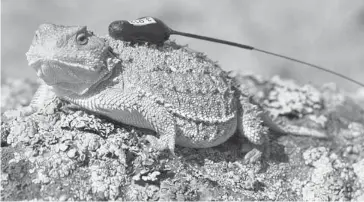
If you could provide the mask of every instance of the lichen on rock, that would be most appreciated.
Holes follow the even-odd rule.
[[[283,119],[294,124],[307,124],[310,120],[328,132],[330,138],[325,140],[284,135],[280,136],[271,135],[272,156],[263,163],[259,162],[252,164],[243,163],[244,154],[240,153],[241,145],[233,138],[220,146],[204,149],[176,148],[177,158],[173,158],[168,152],[160,152],[149,148],[148,143],[144,140],[145,134],[155,134],[151,131],[127,126],[85,111],[68,109],[68,103],[55,99],[46,111],[28,116],[1,122],[2,145],[1,150],[1,200],[188,200],[354,200],[359,201],[364,198],[363,188],[364,152],[364,110],[351,99],[337,91],[327,87],[301,86],[292,81],[287,81],[276,77],[270,80],[262,79],[251,80],[253,77],[240,77],[241,81],[256,85],[247,90],[254,94],[266,110],[278,119]]]
[[[311,85],[307,84],[303,86],[297,85],[294,81],[290,80],[282,80],[279,76],[275,76],[270,79],[271,86],[266,99],[264,100],[263,105],[269,109],[270,113],[273,117],[277,117],[281,115],[287,115],[296,116],[300,118],[305,115],[310,114],[314,114],[324,108],[320,92],[316,88]]]

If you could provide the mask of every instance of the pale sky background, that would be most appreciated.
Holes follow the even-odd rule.
[[[257,0],[251,1],[243,0],[108,0],[1,0],[1,68],[2,78],[11,77],[36,79],[35,71],[28,66],[25,55],[32,40],[34,32],[41,23],[51,23],[67,25],[87,25],[89,29],[100,35],[106,34],[109,23],[115,20],[130,20],[145,16],[153,16],[159,18],[172,28],[176,30],[219,38],[249,45],[262,49],[282,54],[313,63],[344,74],[364,83],[364,0],[307,0],[303,1],[281,0],[269,1]],[[335,76],[306,66],[256,52],[199,40],[176,36],[170,37],[182,44],[189,44],[190,48],[206,53],[211,59],[218,61],[224,70],[234,70],[247,73],[256,73],[267,77],[278,74],[286,78],[296,78],[301,84],[310,82],[317,84],[333,82],[348,90],[356,90],[358,86]]]

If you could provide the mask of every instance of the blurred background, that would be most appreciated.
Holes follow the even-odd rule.
[[[27,64],[25,55],[33,38],[34,32],[41,23],[51,23],[67,25],[87,25],[89,29],[100,35],[106,34],[109,23],[115,20],[130,20],[145,16],[153,16],[160,19],[173,29],[228,40],[253,46],[262,49],[282,54],[319,65],[344,74],[364,83],[364,0],[324,0],[318,1],[314,0],[298,1],[284,0],[268,1],[226,0],[222,1],[202,0],[86,0],[1,0],[1,78],[36,78],[35,72]],[[179,44],[189,44],[190,48],[206,53],[211,59],[218,61],[224,70],[233,70],[243,73],[253,73],[268,77],[278,74],[285,78],[294,78],[302,84],[307,83],[321,84],[329,82],[335,82],[342,88],[351,91],[357,90],[358,86],[335,76],[306,66],[257,52],[240,49],[233,47],[184,37],[172,36]]]

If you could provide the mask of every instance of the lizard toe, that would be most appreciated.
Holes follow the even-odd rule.
[[[259,161],[263,161],[264,159],[268,159],[270,155],[270,148],[268,144],[269,143],[264,143],[266,144],[258,145],[253,145],[253,149],[246,153],[244,157],[244,162],[247,163],[254,163]],[[244,151],[243,149],[242,152]]]
[[[162,151],[166,149],[170,149],[169,150],[173,156],[177,156],[175,154],[175,143],[174,139],[172,140],[171,140],[167,138],[162,138],[164,137],[158,138],[157,137],[150,135],[148,135],[144,138],[148,141],[152,148],[153,148],[157,150]]]
[[[244,159],[244,163],[250,163],[248,164],[258,162],[262,157],[262,153],[264,153],[260,150],[256,148],[253,148],[252,150],[245,154]]]

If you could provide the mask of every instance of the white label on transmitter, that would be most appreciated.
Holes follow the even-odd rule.
[[[141,26],[151,24],[153,24],[157,22],[151,17],[144,17],[146,18],[142,18],[134,20],[128,21],[129,23],[134,25],[137,26]]]

